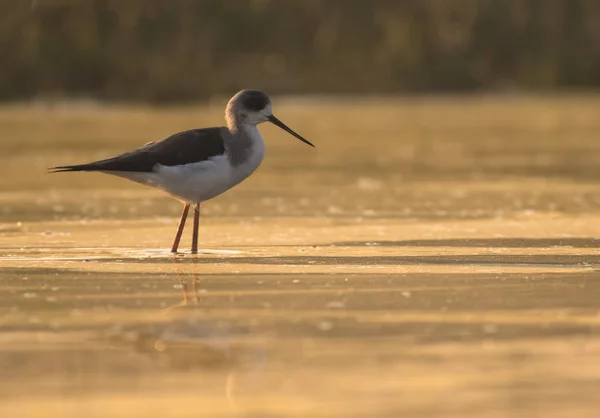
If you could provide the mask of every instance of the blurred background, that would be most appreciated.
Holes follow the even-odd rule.
[[[377,94],[488,91],[492,90],[543,91],[592,88],[600,86],[600,2],[592,0],[377,0],[348,2],[343,0],[243,0],[233,1],[211,0],[1,0],[0,5],[0,98],[4,100],[67,97],[82,97],[106,100],[164,102],[205,99],[217,94],[228,94],[247,87],[263,89],[272,94]]]
[[[599,408],[600,356],[600,250],[600,0],[0,0],[0,368],[0,417],[170,417],[399,417],[597,417]],[[226,101],[241,88],[263,89],[271,96],[275,115],[317,146],[311,149],[270,124],[260,125],[268,155],[258,171],[234,189],[203,205],[199,244],[207,253],[174,257],[168,252],[182,204],[163,192],[108,175],[96,173],[48,174],[48,167],[82,163],[114,156],[183,130],[222,124]],[[189,221],[180,248],[187,251],[191,234]]]

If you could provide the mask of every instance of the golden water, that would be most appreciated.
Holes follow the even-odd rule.
[[[596,416],[600,404],[600,283],[597,269],[600,262],[600,200],[596,184],[600,171],[600,98],[591,97],[481,98],[369,100],[363,108],[352,102],[276,101],[277,116],[318,146],[313,150],[272,127],[263,127],[268,147],[267,161],[253,177],[233,191],[204,205],[200,232],[202,255],[169,255],[181,205],[160,192],[101,174],[46,174],[46,167],[87,161],[116,154],[178,130],[221,123],[220,108],[25,107],[13,106],[0,109],[0,150],[4,158],[0,170],[0,408],[1,417],[286,417],[337,416],[341,417]],[[189,248],[189,229],[181,246]]]

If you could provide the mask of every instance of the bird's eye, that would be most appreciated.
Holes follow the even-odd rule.
[[[245,118],[244,119],[248,116],[247,115],[246,113],[242,113],[240,114],[241,118]]]

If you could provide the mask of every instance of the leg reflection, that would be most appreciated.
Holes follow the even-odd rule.
[[[176,305],[175,307],[179,306],[198,305],[199,299],[199,285],[200,279],[195,271],[190,274],[186,274],[180,266],[177,270],[177,278],[180,285],[183,293],[183,301]],[[174,258],[174,263],[181,266],[180,258]],[[191,281],[191,293],[189,284]]]

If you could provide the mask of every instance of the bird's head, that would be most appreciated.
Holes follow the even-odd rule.
[[[246,125],[255,126],[264,122],[270,122],[284,130],[305,143],[314,147],[314,145],[296,133],[273,115],[271,101],[265,93],[257,90],[251,90],[247,89],[239,92],[229,100],[226,110],[226,119],[227,123],[230,128]]]

